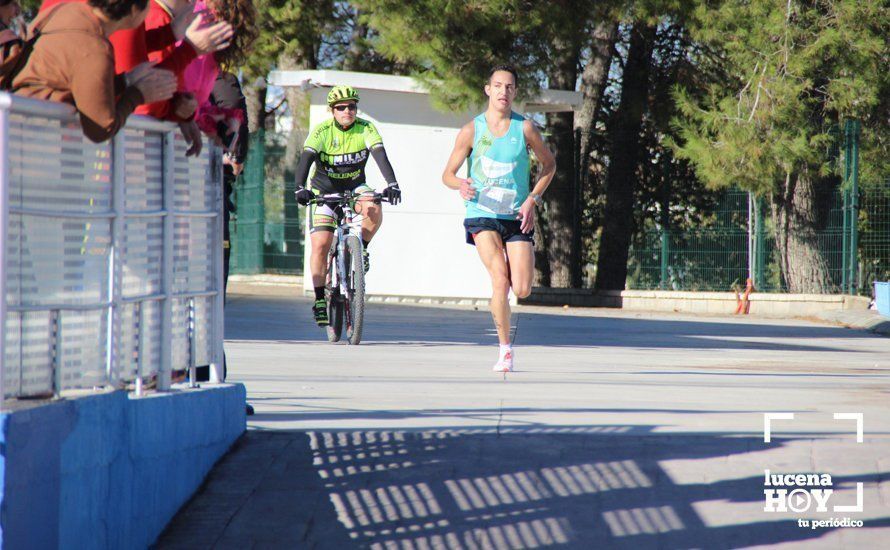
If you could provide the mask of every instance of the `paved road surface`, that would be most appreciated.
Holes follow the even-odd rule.
[[[792,548],[890,548],[890,339],[862,332],[806,322],[628,313],[619,311],[522,308],[517,314],[516,371],[505,378],[489,371],[496,354],[489,313],[470,309],[369,305],[365,341],[358,347],[323,343],[323,332],[310,325],[309,302],[298,297],[266,294],[232,296],[227,307],[226,345],[230,380],[244,382],[257,414],[249,419],[249,432],[213,471],[205,487],[176,518],[158,543],[161,548],[591,548],[732,548],[764,545]],[[764,470],[774,473],[828,473],[831,477],[829,512],[764,512]],[[862,528],[800,527],[798,519],[862,519]],[[776,420],[770,444],[762,438],[766,412],[794,412],[794,421]],[[864,413],[864,441],[857,444],[855,420],[834,420],[834,412]],[[832,505],[855,505],[861,481],[864,512],[833,512]],[[801,494],[790,504],[800,509],[807,503]]]

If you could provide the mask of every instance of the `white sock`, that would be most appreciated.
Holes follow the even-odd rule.
[[[503,359],[506,355],[508,352],[512,352],[512,348],[511,344],[500,344],[499,349],[500,347],[499,354],[500,358]]]

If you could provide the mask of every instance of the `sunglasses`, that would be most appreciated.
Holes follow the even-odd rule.
[[[343,112],[347,110],[353,111],[357,111],[357,104],[351,103],[352,104],[337,105],[333,106],[333,109],[339,112]]]

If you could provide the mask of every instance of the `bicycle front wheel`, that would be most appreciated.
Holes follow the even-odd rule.
[[[363,261],[361,243],[356,235],[351,235],[346,238],[346,250],[347,256],[346,266],[347,285],[349,292],[346,303],[346,334],[348,342],[353,345],[358,345],[361,341],[363,325],[364,303],[364,293],[365,289]]]
[[[328,268],[325,293],[328,305],[328,310],[329,324],[326,330],[329,342],[336,342],[340,340],[342,330],[344,314],[344,304],[339,287],[333,287],[331,282],[333,278],[332,276],[338,268],[337,263],[337,246],[335,241],[331,247],[328,256]]]

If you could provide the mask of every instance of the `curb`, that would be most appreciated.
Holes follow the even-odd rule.
[[[857,311],[849,310],[831,310],[818,313],[815,317],[824,322],[841,325],[851,329],[862,330],[872,333],[884,336],[890,336],[890,317],[883,316],[874,310]]]

